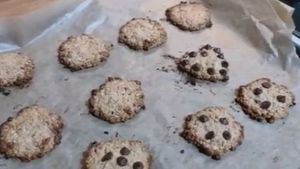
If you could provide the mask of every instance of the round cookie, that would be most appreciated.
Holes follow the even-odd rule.
[[[88,149],[84,153],[84,157],[82,161],[82,169],[99,169],[97,168],[106,169],[150,169],[151,164],[152,162],[152,158],[147,148],[140,141],[132,140],[112,140],[106,142],[100,143],[94,142],[89,145]]]
[[[225,59],[223,54],[219,48],[212,47],[212,46],[207,44],[201,48],[197,51],[189,52],[185,53],[181,58],[176,61],[178,69],[197,79],[204,80],[213,81],[211,82],[222,81],[228,81],[229,79],[228,73],[229,69],[228,70],[229,65],[228,61]]]
[[[203,4],[195,2],[189,2],[191,3],[186,2],[182,2],[180,3],[167,9],[165,13],[168,21],[169,21],[174,25],[183,30],[193,31],[197,31],[208,27],[211,27],[212,25],[210,14],[208,8],[203,5]]]
[[[43,107],[37,106],[30,106],[32,107],[27,107],[20,110],[16,117],[11,117],[7,119],[7,121],[0,125],[0,153],[3,154],[7,158],[16,158],[26,162],[42,157],[46,154],[54,149],[56,145],[60,143],[61,139],[61,135],[63,124],[63,122],[60,116]]]
[[[159,22],[146,18],[133,18],[120,28],[118,41],[121,43],[125,44],[130,48],[136,50],[144,50],[146,51],[152,48],[154,48],[159,46],[166,42],[167,38],[167,33]]]
[[[134,80],[123,80],[120,78],[114,77],[116,78],[109,77],[108,80],[97,89],[96,89],[91,92],[91,96],[89,100],[89,110],[91,114],[110,123],[124,122],[134,117],[141,109],[145,109],[144,102],[144,96],[141,87],[141,82]]]
[[[58,50],[58,56],[59,62],[68,68],[72,71],[76,71],[89,68],[94,67],[98,65],[102,62],[106,61],[109,56],[113,45],[105,42],[102,39],[96,38],[90,35],[82,34],[83,35],[69,37],[68,39],[61,44]]]
[[[291,106],[295,105],[295,97],[285,86],[276,84],[269,79],[265,78],[261,78],[250,83],[244,86],[240,86],[238,90],[237,95],[236,101],[240,104],[244,112],[249,115],[249,117],[258,121],[266,121],[272,124],[276,120],[288,116],[288,111]]]
[[[0,55],[0,88],[15,86],[23,87],[27,85],[31,82],[32,79],[34,74],[34,64],[32,60],[27,56],[17,53],[6,53]]]
[[[181,136],[199,148],[199,151],[211,157],[216,160],[220,160],[221,156],[229,151],[235,150],[237,146],[241,145],[242,141],[244,138],[244,131],[243,126],[234,119],[233,115],[224,108],[220,107],[209,107],[204,109],[186,117]]]

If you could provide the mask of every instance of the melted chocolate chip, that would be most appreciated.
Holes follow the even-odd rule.
[[[223,134],[222,134],[224,139],[226,140],[230,140],[231,138],[231,133],[228,131],[224,131]]]
[[[130,154],[130,150],[126,147],[124,147],[120,150],[120,154],[123,155],[129,155]]]
[[[287,102],[286,101],[286,97],[283,95],[278,95],[277,97],[277,101],[283,103]]]
[[[221,63],[222,67],[227,68],[228,68],[229,64],[227,61],[222,61]]]
[[[111,152],[106,153],[104,156],[103,156],[101,160],[102,162],[107,161],[108,161],[113,157],[113,153]]]
[[[218,54],[217,57],[221,59],[224,59],[224,55],[222,54]]]
[[[181,60],[179,63],[180,65],[184,67],[185,66],[189,63],[188,62],[187,60]]]
[[[207,122],[209,119],[206,115],[200,115],[202,116],[198,117],[198,120],[202,122],[203,123]]]
[[[188,54],[190,58],[191,57],[196,57],[197,56],[197,52],[193,52],[195,51],[191,52]]]
[[[205,139],[209,140],[213,139],[215,135],[213,131],[211,131],[207,133],[206,132]]]
[[[217,54],[221,53],[221,52],[220,48],[214,48],[214,50],[213,48],[214,52],[219,53]]]
[[[219,72],[222,76],[226,76],[227,75],[227,71],[225,69],[221,69]]]
[[[208,44],[204,46],[203,45],[202,49],[206,49],[207,50],[212,49],[212,46]]]
[[[260,104],[260,108],[264,109],[268,109],[271,105],[272,104],[268,101],[265,101]]]
[[[220,117],[219,122],[224,125],[228,125],[229,123],[227,119],[228,118],[221,118]]]
[[[256,95],[260,95],[263,91],[263,90],[259,88],[255,88],[253,91],[254,94]]]
[[[133,165],[133,169],[143,169],[144,167],[143,163],[138,161],[139,162],[135,162]]]
[[[209,75],[214,75],[215,73],[215,72],[214,68],[209,68],[208,67],[207,72]]]
[[[199,71],[200,69],[200,65],[198,63],[194,63],[196,64],[192,65],[191,69],[194,71]]]
[[[117,163],[119,166],[123,166],[127,165],[128,161],[126,158],[121,156],[122,157],[118,157],[117,159]]]
[[[268,89],[269,87],[270,89],[271,85],[269,82],[263,82],[262,85],[263,87]]]
[[[204,51],[203,50],[200,54],[202,55],[200,56],[207,57],[208,56],[208,52]]]

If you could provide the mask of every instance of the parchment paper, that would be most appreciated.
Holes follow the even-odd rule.
[[[180,1],[174,0],[153,0],[149,1],[139,0],[108,0],[91,1],[87,0],[64,19],[31,43],[23,47],[21,51],[33,58],[36,65],[36,72],[32,85],[24,90],[14,89],[9,96],[0,96],[0,102],[1,112],[0,119],[2,123],[10,116],[15,115],[18,110],[27,105],[37,104],[49,107],[56,111],[63,117],[65,125],[62,142],[55,150],[41,159],[26,163],[13,160],[0,159],[0,169],[73,169],[80,168],[80,160],[89,143],[96,140],[101,141],[113,138],[138,139],[148,145],[154,157],[153,169],[242,169],[300,169],[300,163],[300,108],[299,104],[292,108],[289,115],[286,119],[277,121],[273,124],[259,123],[249,119],[233,101],[235,89],[240,86],[261,77],[268,77],[277,82],[288,86],[296,96],[296,102],[300,97],[300,80],[299,63],[290,39],[294,26],[290,18],[292,10],[276,1],[266,0],[209,0],[214,27],[196,33],[182,32],[164,20],[164,10]],[[219,161],[215,161],[197,151],[195,147],[179,137],[184,117],[208,106],[223,106],[229,109],[245,127],[245,139],[242,145],[235,151],[227,154]],[[136,79],[141,81],[145,97],[146,110],[139,114],[133,119],[123,124],[111,125],[90,115],[85,104],[90,95],[90,91],[103,83],[108,76],[118,76],[128,79]],[[174,61],[163,58],[162,55],[168,54],[179,57],[185,52],[197,49],[207,43],[220,47],[224,53],[230,64],[230,79],[228,83],[214,83],[200,82],[195,86],[184,84],[183,77],[176,72],[163,72],[155,69],[172,65]],[[71,35],[77,35],[86,32],[98,37],[102,37],[115,45],[110,57],[105,64],[88,70],[72,73],[57,62],[57,49],[61,42]],[[168,33],[168,42],[163,46],[148,52],[135,52],[117,43],[118,31],[120,26],[133,17],[147,17],[160,21]],[[108,135],[103,132],[108,131]]]

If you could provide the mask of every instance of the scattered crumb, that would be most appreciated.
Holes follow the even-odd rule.
[[[0,93],[1,93],[5,96],[9,96],[11,94],[11,90],[3,88],[0,88]]]
[[[104,131],[104,134],[108,135],[110,133],[108,131]]]
[[[184,154],[185,151],[183,149],[179,151],[181,152],[179,153]]]
[[[274,156],[276,157],[273,157],[273,162],[275,163],[279,161],[279,157],[278,156]]]
[[[65,78],[64,81],[68,81],[69,79],[70,78]]]
[[[216,95],[216,93],[210,88],[209,92],[213,94],[214,95]]]
[[[119,133],[117,131],[115,134],[115,137],[119,137]]]
[[[63,113],[65,114],[69,111],[69,107],[67,107],[64,111]]]

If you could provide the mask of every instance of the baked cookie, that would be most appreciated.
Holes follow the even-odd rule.
[[[179,70],[180,71],[184,72],[193,77],[197,79],[204,80],[213,81],[211,82],[222,81],[228,81],[229,79],[228,73],[229,69],[228,70],[229,64],[227,60],[225,59],[223,54],[219,48],[212,47],[212,46],[207,44],[201,48],[197,51],[189,52],[185,53],[182,57],[177,60],[176,59],[177,66]]]
[[[32,79],[34,74],[34,64],[32,60],[28,57],[24,55],[17,53],[6,53],[0,55],[0,88],[15,86],[23,87],[27,85],[31,82]]]
[[[186,117],[185,122],[183,127],[184,129],[180,135],[188,141],[192,143],[199,148],[199,151],[211,157],[216,160],[220,160],[221,156],[229,151],[235,150],[237,146],[241,145],[244,138],[244,131],[243,126],[234,119],[233,115],[224,108],[220,107],[209,107],[204,109]]]
[[[113,77],[115,78],[109,77],[108,80],[97,89],[96,89],[91,92],[91,96],[89,100],[89,109],[90,113],[97,117],[109,122],[112,123],[124,122],[134,117],[141,109],[145,109],[144,102],[144,96],[141,87],[141,82],[134,80],[122,80],[121,78]]]
[[[169,21],[174,25],[183,30],[193,31],[197,31],[208,27],[211,27],[212,25],[210,14],[208,8],[203,5],[203,4],[195,2],[189,2],[191,3],[186,2],[182,2],[180,3],[167,9],[165,13],[168,21]]]
[[[100,143],[94,142],[90,144],[86,152],[84,152],[84,157],[82,161],[82,169],[140,169],[150,169],[151,164],[152,162],[152,158],[147,148],[140,141],[132,140],[112,140],[106,142]]]
[[[167,38],[167,33],[159,22],[146,18],[133,18],[120,28],[118,41],[121,43],[125,44],[132,49],[137,50],[144,50],[146,51],[152,48],[158,47],[159,46],[166,42]]]
[[[90,35],[82,34],[83,35],[69,37],[68,39],[61,44],[58,50],[58,56],[59,62],[68,68],[72,71],[76,71],[89,68],[94,67],[105,61],[110,56],[110,52],[112,48],[113,45],[105,42],[102,39],[96,38]]]
[[[236,100],[241,106],[244,112],[249,115],[250,118],[260,121],[266,121],[272,124],[276,120],[286,117],[288,114],[289,107],[295,105],[295,97],[285,86],[276,84],[269,79],[265,78],[261,78],[250,83],[244,86],[240,86],[238,90]]]
[[[61,135],[63,124],[63,122],[60,116],[47,109],[43,107],[37,106],[32,106],[21,109],[16,117],[11,117],[7,119],[7,121],[0,125],[0,153],[3,154],[7,158],[16,158],[22,161],[30,161],[42,157],[49,152],[55,148],[55,146],[59,144],[61,140]]]

